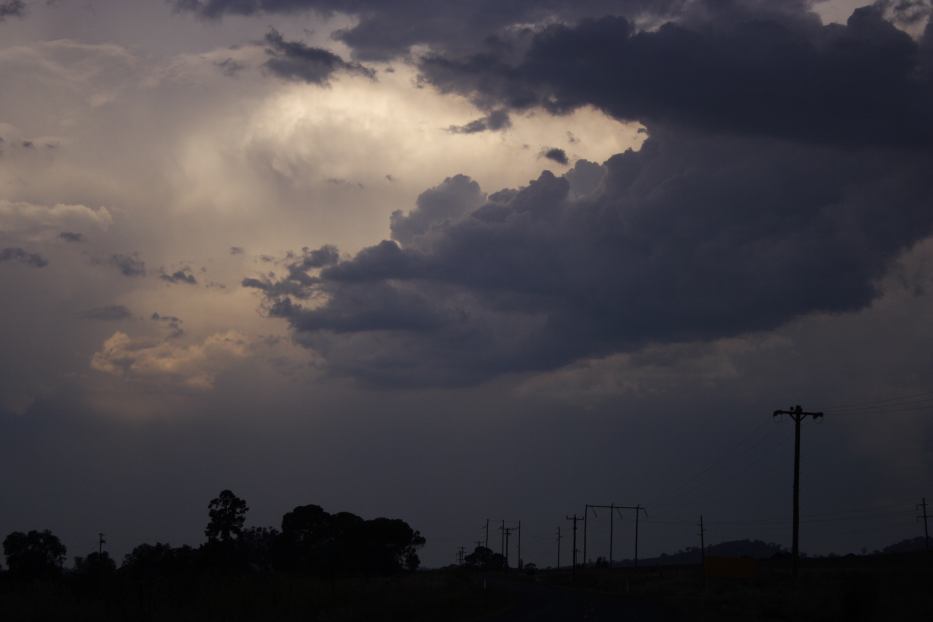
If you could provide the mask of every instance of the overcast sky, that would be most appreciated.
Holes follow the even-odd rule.
[[[640,553],[644,556],[696,545],[694,521],[703,513],[711,542],[751,537],[789,545],[793,424],[770,413],[797,403],[828,416],[804,423],[801,549],[813,553],[870,550],[919,533],[912,506],[933,493],[933,43],[929,1],[811,2],[804,0],[172,0],[0,0],[0,531],[52,528],[76,556],[91,551],[101,530],[117,558],[140,542],[201,543],[208,500],[227,487],[250,502],[249,524],[277,526],[283,513],[300,504],[406,519],[428,539],[422,557],[429,566],[452,562],[458,545],[473,546],[486,519],[522,519],[525,562],[553,563],[555,528],[589,502],[647,506]],[[592,523],[591,555],[603,554],[609,524],[602,513]],[[631,557],[631,514],[624,516],[615,557]]]

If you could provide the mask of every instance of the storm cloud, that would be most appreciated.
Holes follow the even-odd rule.
[[[526,187],[483,196],[475,182],[460,176],[424,193],[412,213],[392,215],[393,239],[373,246],[303,282],[295,276],[264,285],[272,315],[287,318],[301,342],[324,354],[335,368],[377,382],[442,384],[475,382],[503,373],[557,368],[580,358],[635,350],[648,344],[710,340],[773,328],[803,315],[815,312],[843,313],[866,307],[877,295],[875,284],[899,253],[931,232],[933,215],[928,208],[933,190],[928,174],[933,158],[915,153],[849,151],[771,139],[662,132],[648,140],[640,151],[618,154],[604,164],[605,178],[593,177],[590,162],[577,165],[598,185],[571,193],[571,181],[546,172]],[[301,301],[319,295],[324,305],[302,306]]]
[[[591,105],[618,119],[645,123],[650,137],[640,150],[615,155],[601,166],[583,161],[563,178],[546,172],[525,187],[484,194],[476,183],[461,174],[422,194],[413,211],[391,215],[392,237],[312,276],[294,270],[285,278],[243,283],[263,290],[269,315],[286,318],[300,342],[324,356],[335,370],[379,383],[469,384],[507,373],[554,369],[583,358],[635,351],[648,345],[712,340],[772,329],[811,313],[847,313],[868,307],[878,294],[877,284],[899,255],[933,231],[933,186],[926,173],[933,164],[933,27],[917,41],[887,21],[882,4],[857,10],[845,25],[823,25],[805,2],[765,4],[699,2],[656,30],[641,30],[627,17],[609,16],[514,34],[513,45],[490,44],[485,51],[458,56],[446,48],[420,60],[424,79],[441,90],[467,96],[483,110],[545,110],[558,115]],[[566,163],[566,152],[553,147],[548,158]]]
[[[625,17],[604,17],[574,25],[553,25],[534,35],[520,59],[493,49],[467,56],[429,55],[419,65],[425,79],[443,91],[467,95],[482,108],[530,109],[540,107],[559,115],[592,104],[618,119],[642,122],[652,128],[663,125],[737,134],[755,134],[849,147],[890,146],[927,149],[933,144],[933,26],[917,41],[884,19],[881,8],[867,7],[855,11],[846,25],[822,25],[814,14],[802,13],[795,20],[766,13],[719,19],[721,13],[685,23],[670,22],[655,31],[640,31]]]
[[[317,84],[327,84],[332,75],[338,72],[343,72],[362,75],[371,78],[375,77],[374,71],[358,63],[345,61],[337,55],[322,48],[312,47],[297,41],[288,41],[277,31],[273,29],[265,37],[267,55],[271,56],[263,66],[272,73],[283,78]]]
[[[411,47],[419,44],[458,51],[474,49],[478,41],[498,41],[498,36],[509,30],[526,28],[530,24],[543,23],[556,20],[575,21],[584,17],[612,14],[646,18],[676,14],[684,4],[685,0],[580,0],[570,3],[553,0],[517,0],[505,3],[498,0],[474,0],[466,2],[444,3],[427,0],[401,0],[390,2],[381,0],[249,0],[175,0],[174,5],[178,11],[192,12],[209,19],[216,19],[228,15],[262,15],[313,12],[326,15],[344,13],[358,18],[356,24],[335,34],[336,38],[352,48],[356,57],[367,60],[384,60],[407,53]]]

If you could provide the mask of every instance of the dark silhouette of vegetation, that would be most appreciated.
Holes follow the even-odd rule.
[[[377,619],[384,607],[411,613],[403,619],[451,619],[449,594],[457,594],[465,612],[471,607],[466,597],[474,588],[451,582],[445,596],[431,592],[431,585],[414,580],[399,592],[399,579],[411,577],[420,564],[417,552],[426,540],[404,520],[380,517],[368,520],[348,512],[329,513],[317,505],[300,505],[283,516],[280,529],[246,525],[248,503],[227,489],[209,502],[206,541],[197,548],[159,543],[141,543],[126,555],[119,569],[109,553],[102,550],[74,558],[73,570],[63,572],[66,550],[57,537],[49,531],[9,534],[3,543],[9,571],[0,572],[0,619],[154,619],[267,619],[267,609],[281,602],[290,613],[270,619],[308,619],[308,612],[347,608],[365,613],[365,619]],[[352,595],[335,590],[337,585],[352,585],[355,592],[372,594],[372,602],[357,602]],[[434,616],[419,611],[418,600],[435,603],[444,612]],[[98,607],[79,616],[71,615],[71,607]],[[412,604],[404,603],[406,589],[419,593]]]
[[[506,560],[503,555],[494,552],[489,548],[482,546],[477,546],[472,553],[465,556],[464,561],[466,567],[478,570],[500,570],[505,568],[506,564]]]
[[[223,490],[216,499],[211,500],[208,507],[210,520],[205,530],[205,534],[209,542],[219,542],[228,543],[240,537],[245,521],[245,516],[249,509],[245,501],[241,499],[229,490]]]
[[[505,557],[481,545],[464,558],[463,566],[414,574],[424,538],[403,520],[386,518],[365,519],[349,512],[330,513],[316,505],[301,505],[283,515],[279,528],[246,526],[247,503],[228,490],[209,504],[207,539],[200,547],[140,544],[127,554],[120,566],[103,550],[74,558],[73,570],[62,571],[66,549],[50,531],[12,532],[3,542],[9,570],[0,572],[0,619],[4,621],[57,619],[98,620],[380,620],[577,619],[582,610],[592,619],[686,619],[753,620],[757,619],[846,620],[928,619],[933,611],[927,592],[933,564],[924,552],[804,559],[804,583],[791,582],[788,554],[776,545],[752,539],[708,545],[706,555],[758,558],[755,575],[741,579],[706,576],[699,571],[698,550],[689,549],[643,562],[638,569],[619,564],[610,570],[603,560],[578,568],[575,579],[568,569],[540,571],[529,562],[523,572],[505,573]],[[622,615],[633,602],[649,603],[651,615]],[[915,548],[919,542],[911,541],[888,549]]]
[[[389,575],[405,569],[413,572],[421,564],[416,551],[426,540],[403,520],[380,518],[366,520],[347,512],[330,514],[317,505],[298,506],[283,516],[279,546],[273,543],[272,548],[284,556],[280,560],[288,569],[325,574],[341,573]]]
[[[3,547],[10,573],[14,577],[22,579],[40,579],[54,577],[60,574],[67,550],[57,537],[48,530],[40,531],[31,530],[27,533],[17,532],[12,532],[4,539]]]
[[[74,573],[77,575],[97,579],[112,575],[116,570],[116,565],[114,561],[106,551],[101,552],[93,552],[84,557],[75,557],[74,562]]]

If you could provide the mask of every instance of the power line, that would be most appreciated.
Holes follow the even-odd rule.
[[[900,402],[920,400],[933,399],[933,392],[928,391],[918,393],[880,399],[874,400],[865,400],[855,403],[850,402],[846,403],[831,405],[823,410],[834,412],[853,409],[862,409]]]
[[[703,467],[693,472],[688,478],[681,481],[680,485],[671,488],[669,495],[662,499],[662,503],[652,503],[664,508],[664,500],[678,498],[678,506],[683,500],[683,494],[690,489],[707,474],[715,469],[724,465],[728,459],[741,455],[749,454],[762,445],[773,435],[773,427],[765,430],[762,434],[758,434],[770,420],[764,418],[759,425],[752,429],[750,434],[736,442],[723,445],[716,453],[714,458]],[[756,453],[756,458],[761,455]]]

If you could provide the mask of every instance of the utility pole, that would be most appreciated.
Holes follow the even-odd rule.
[[[586,566],[588,558],[588,533],[587,529],[588,523],[588,517],[590,509],[594,507],[586,503],[583,521],[583,565]],[[595,508],[594,511],[594,516],[595,514]]]
[[[620,510],[626,509],[635,511],[635,566],[637,567],[638,561],[639,514],[643,511],[647,516],[647,511],[641,505],[631,506],[617,506],[613,504],[608,505],[586,504],[587,514],[591,509],[596,517],[596,509],[608,509],[610,513],[610,531],[609,554],[609,568],[613,567],[614,561],[614,515],[618,512],[621,520],[622,516]],[[586,550],[586,521],[584,517],[584,550]]]
[[[500,529],[500,553],[503,557],[507,557],[507,553],[505,549],[505,521],[506,520],[502,519]]]
[[[575,514],[565,519],[572,522],[572,578],[575,577],[575,572],[577,563],[577,547],[576,543],[577,527],[577,523],[582,518]]]
[[[557,550],[557,565],[556,567],[558,571],[560,568],[560,563],[561,543],[562,537],[560,527],[558,525],[556,534]]]
[[[487,518],[485,524],[485,542],[484,546],[488,549],[489,545],[489,529],[490,519]]]
[[[464,558],[465,550],[464,546],[461,545],[458,550],[458,564],[459,566],[463,566],[464,562]]]
[[[634,564],[637,569],[638,565],[638,552],[639,530],[639,517],[641,512],[644,512],[647,517],[647,511],[638,504],[633,508],[635,511],[635,555]]]
[[[610,529],[609,552],[609,568],[612,569],[613,565],[613,550],[614,528],[614,517],[615,507],[612,502],[610,505]]]
[[[514,528],[504,528],[505,546],[505,554],[504,552],[505,560],[505,567],[508,568],[509,566],[509,542],[510,536]]]
[[[701,566],[705,568],[705,533],[703,520],[703,516],[701,513],[699,523],[699,533],[701,548],[700,546],[701,556]]]
[[[517,545],[517,566],[520,571],[523,567],[523,562],[521,552],[521,522],[519,519],[517,529],[517,538],[518,536]]]
[[[922,514],[918,517],[918,521],[921,517],[924,524],[924,533],[925,551],[929,552],[930,549],[929,544],[928,519],[927,508],[925,497],[923,497],[921,503],[917,505],[917,509],[922,509]]]
[[[809,416],[815,419],[823,417],[823,412],[805,412],[799,404],[788,410],[777,410],[773,411],[773,417],[787,415],[792,418],[795,424],[795,445],[793,499],[793,537],[792,547],[793,567],[793,577],[798,577],[799,555],[799,474],[800,452],[800,428],[802,420]]]
[[[102,556],[103,545],[107,542],[106,541],[102,532],[99,532],[99,556],[103,557]]]

